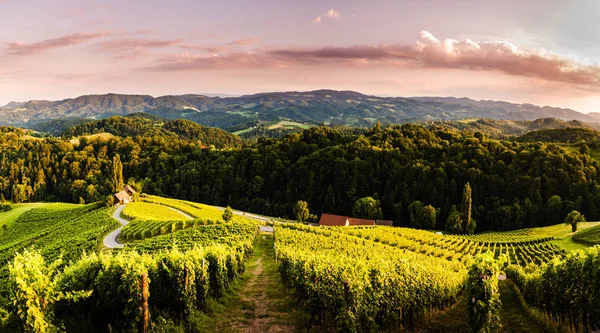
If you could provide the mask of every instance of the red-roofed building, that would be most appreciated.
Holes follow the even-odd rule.
[[[319,225],[324,226],[348,226],[349,224],[348,218],[346,216],[342,216],[330,214],[324,214],[326,213],[322,214],[320,218]]]
[[[114,204],[125,204],[130,202],[133,201],[133,195],[136,191],[128,185],[126,185],[123,190],[113,195],[114,200]]]
[[[346,216],[335,215],[331,214],[322,214],[318,225],[325,226],[360,226],[375,225],[375,220],[362,219],[356,218],[350,218]]]

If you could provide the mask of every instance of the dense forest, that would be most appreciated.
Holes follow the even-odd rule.
[[[277,216],[292,216],[295,204],[300,200],[307,201],[311,214],[328,213],[351,214],[356,201],[371,196],[380,206],[383,218],[394,220],[396,224],[432,228],[433,224],[415,225],[414,202],[435,208],[435,228],[443,229],[450,213],[461,210],[465,185],[469,182],[472,193],[472,217],[477,223],[476,230],[504,230],[561,223],[569,211],[579,210],[590,220],[600,218],[600,165],[587,155],[567,151],[553,144],[493,140],[478,132],[472,135],[444,129],[430,129],[417,125],[398,125],[385,128],[375,127],[358,135],[325,127],[317,127],[276,139],[261,139],[233,149],[207,149],[204,137],[200,137],[193,122],[176,121],[151,130],[136,130],[144,122],[111,124],[111,120],[104,120],[94,126],[80,125],[68,130],[62,139],[53,138],[37,139],[29,137],[23,129],[1,128],[0,193],[14,201],[58,200],[76,202],[100,201],[115,190],[114,167],[122,163],[125,181],[148,193],[220,205]],[[105,139],[90,137],[73,144],[66,137],[111,130],[119,127],[118,137]],[[232,147],[231,137],[224,135],[211,136],[214,147]],[[178,135],[158,135],[164,130]]]

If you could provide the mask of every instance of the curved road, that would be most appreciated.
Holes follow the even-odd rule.
[[[121,213],[127,204],[122,204],[117,207],[112,216],[116,220],[122,225],[118,228],[110,233],[104,238],[103,243],[105,247],[110,249],[117,248],[122,248],[125,246],[123,244],[118,242],[117,239],[121,232],[122,228],[131,222],[121,217]],[[233,213],[237,215],[264,222],[272,221],[274,219],[239,211],[233,209]],[[167,207],[174,211],[179,213],[188,219],[193,219],[193,217],[177,209],[171,207]],[[261,231],[270,233],[273,232],[273,227],[269,226],[260,226]],[[225,211],[225,207],[213,206],[212,207]]]
[[[114,219],[121,223],[121,227],[113,231],[105,237],[103,242],[104,246],[111,249],[114,248],[123,248],[124,245],[118,242],[117,238],[121,232],[122,227],[128,224],[130,222],[121,217],[121,213],[126,205],[119,205],[112,215]]]

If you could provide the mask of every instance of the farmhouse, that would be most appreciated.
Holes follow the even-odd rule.
[[[324,226],[348,226],[371,225],[376,225],[375,220],[362,219],[356,218],[352,218],[345,216],[336,215],[330,214],[322,214],[320,218],[319,225]]]
[[[135,192],[132,187],[128,186],[130,185],[125,185],[125,186],[122,191],[119,192],[113,195],[114,200],[114,204],[125,204],[130,202],[133,201],[133,195]]]

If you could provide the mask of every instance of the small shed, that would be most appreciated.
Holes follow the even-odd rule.
[[[389,226],[393,226],[393,220],[376,220],[375,223],[376,225]]]

